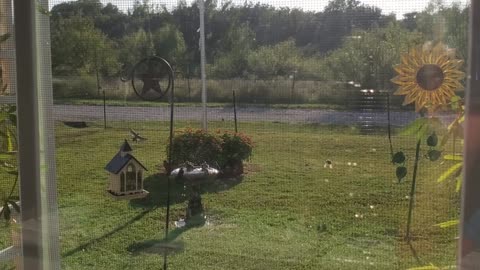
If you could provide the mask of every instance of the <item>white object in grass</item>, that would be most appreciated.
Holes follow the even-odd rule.
[[[186,223],[184,219],[180,218],[179,220],[174,222],[175,226],[178,228],[182,228],[186,226]]]

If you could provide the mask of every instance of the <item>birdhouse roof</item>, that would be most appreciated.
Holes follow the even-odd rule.
[[[122,145],[120,149],[120,151],[125,152],[129,152],[133,151],[130,145],[129,145],[127,140],[125,139],[123,144]]]
[[[130,154],[125,154],[122,158],[121,152],[118,152],[108,164],[106,165],[105,170],[109,171],[110,173],[117,174],[132,160],[135,160],[144,170],[148,171],[145,166],[138,161],[134,156]]]

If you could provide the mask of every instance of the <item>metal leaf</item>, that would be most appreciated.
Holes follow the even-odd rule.
[[[399,167],[397,167],[396,172],[396,176],[399,182],[401,182],[403,178],[407,175],[407,168],[403,166]]]
[[[435,161],[439,159],[441,155],[441,152],[437,150],[429,150],[427,154],[428,157],[430,161]]]
[[[438,138],[435,132],[427,138],[427,144],[428,146],[433,147],[437,146],[438,142]]]
[[[400,164],[405,162],[406,158],[403,152],[400,151],[400,152],[395,153],[392,158],[392,163],[396,164]]]

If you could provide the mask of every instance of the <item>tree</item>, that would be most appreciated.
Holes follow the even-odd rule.
[[[92,20],[90,19],[77,16],[58,20],[53,27],[52,36],[52,61],[53,71],[55,75],[68,75],[93,74],[97,66],[101,75],[111,75],[118,72],[119,66],[116,52],[112,43],[100,30],[95,28]]]
[[[334,51],[327,56],[325,60],[333,80],[348,82],[353,81],[356,83],[360,83],[363,88],[388,88],[390,81],[394,74],[393,66],[399,63],[400,57],[402,52],[406,52],[414,46],[423,42],[422,34],[409,31],[403,28],[397,23],[391,23],[388,27],[369,31],[357,31],[353,33],[352,37],[345,39],[342,47]]]
[[[145,31],[141,29],[134,33],[125,37],[119,42],[120,46],[120,60],[124,67],[131,67],[141,59],[155,55],[160,56],[168,60],[170,63],[178,65],[183,63],[186,48],[182,33],[174,26],[169,24],[152,33]]]
[[[455,48],[457,52],[459,57],[463,59],[467,59],[468,55],[468,42],[469,20],[469,9],[470,8],[466,7],[462,9],[458,3],[451,6],[452,7],[441,9],[440,14],[445,18],[445,41],[450,47]]]
[[[170,63],[178,65],[183,63],[185,55],[186,47],[183,35],[174,25],[168,24],[159,29],[153,33],[153,37],[154,51],[157,55],[161,56],[167,59]]]
[[[443,41],[451,47],[456,49],[459,56],[466,60],[467,54],[469,9],[467,6],[463,8],[457,3],[450,6],[445,6],[442,1],[431,1],[429,5],[424,11],[417,14],[415,24],[416,22],[416,30],[420,32],[424,35],[426,40],[435,41]]]
[[[323,13],[317,13],[315,21],[317,22],[315,29],[311,35],[312,39],[308,47],[308,51],[314,53],[324,53],[336,49],[341,45],[344,38],[349,35],[355,30],[367,30],[385,26],[393,18],[383,16],[379,8],[366,5],[361,5],[359,1],[353,0],[334,0],[329,2]]]
[[[101,12],[103,5],[99,0],[79,0],[75,1],[69,2],[64,2],[56,5],[52,7],[51,12],[50,10],[52,20],[56,21],[60,19],[70,18],[76,16],[88,17],[93,18],[101,15]]]
[[[298,69],[303,58],[300,52],[296,47],[293,38],[273,46],[264,46],[253,52],[247,58],[249,70],[260,78],[264,78],[280,76],[287,76],[294,73]]]
[[[232,26],[222,40],[223,48],[215,58],[213,73],[213,75],[222,78],[229,78],[243,76],[248,67],[248,62],[247,57],[253,48],[255,41],[255,35],[248,25],[246,24],[238,27]]]

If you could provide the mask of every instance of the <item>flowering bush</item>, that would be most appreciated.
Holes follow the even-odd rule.
[[[187,129],[174,136],[173,142],[172,163],[176,165],[183,163],[187,161],[198,164],[205,162],[212,164],[217,160],[222,151],[222,144],[218,137],[201,130]],[[167,154],[169,150],[167,146]]]
[[[173,141],[173,145],[172,162],[174,166],[188,161],[197,164],[205,162],[211,165],[219,165],[222,169],[226,166],[230,164],[248,159],[252,155],[253,144],[252,139],[244,134],[238,133],[217,131],[214,135],[201,130],[187,129],[175,135]],[[167,146],[167,154],[169,149]]]
[[[233,162],[247,160],[251,156],[253,147],[253,143],[250,137],[249,137],[244,134],[239,133],[225,132],[220,137],[222,144],[222,153],[220,157],[219,162],[223,166],[229,162]]]

